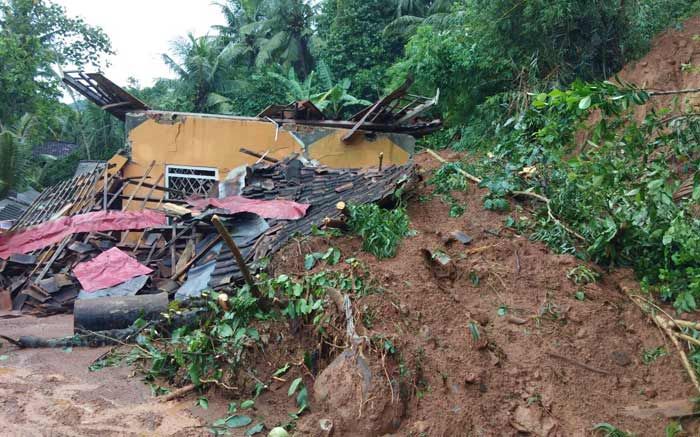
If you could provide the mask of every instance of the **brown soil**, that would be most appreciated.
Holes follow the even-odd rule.
[[[672,29],[665,32],[655,38],[651,51],[638,61],[628,64],[618,75],[623,79],[633,83],[642,88],[654,91],[664,91],[700,88],[700,17],[694,17],[687,20],[680,29]],[[640,120],[652,108],[673,108],[677,111],[684,111],[690,109],[697,111],[700,106],[700,93],[686,94],[654,97],[651,105],[638,109],[637,114]]]
[[[502,225],[505,215],[482,210],[483,191],[475,188],[462,199],[468,210],[462,218],[448,218],[448,206],[437,199],[411,202],[408,210],[416,236],[405,240],[396,258],[380,261],[361,251],[361,242],[356,238],[332,239],[331,244],[341,250],[344,257],[359,257],[380,281],[386,292],[361,298],[353,304],[363,314],[371,314],[370,335],[382,335],[394,340],[404,365],[411,373],[412,395],[397,435],[451,436],[456,435],[493,436],[518,435],[513,424],[531,422],[532,435],[586,436],[595,423],[609,422],[642,436],[662,436],[668,419],[638,420],[620,414],[623,406],[643,404],[650,400],[670,400],[696,395],[676,355],[672,354],[645,366],[641,361],[643,350],[665,345],[664,338],[619,289],[619,281],[631,282],[630,272],[605,273],[599,282],[584,287],[586,298],[583,302],[574,298],[578,287],[567,278],[567,273],[582,262],[573,257],[553,254],[543,245],[514,234]],[[450,255],[454,265],[449,278],[438,279],[421,254],[421,249],[442,250]],[[302,259],[295,244],[278,255],[278,271],[301,271]],[[446,247],[441,236],[458,229],[475,238],[467,247],[455,243]],[[334,418],[333,411],[313,414],[305,420],[306,429],[313,429],[319,418]],[[477,322],[484,340],[474,343],[468,323]],[[700,433],[700,424],[693,420],[682,423],[691,436]],[[436,166],[429,156],[421,153],[416,159],[426,170]],[[603,372],[594,372],[549,354],[562,356]],[[390,378],[401,379],[396,368]],[[505,317],[498,314],[499,307],[507,310]],[[430,193],[424,186],[417,195]],[[325,245],[319,238],[315,250]]]
[[[0,436],[134,436],[209,435],[200,427],[203,423],[191,414],[192,401],[163,403],[156,402],[151,395],[150,390],[129,367],[107,368],[97,372],[89,372],[88,366],[109,348],[75,348],[71,350],[53,349],[18,350],[3,341],[0,356],[6,357],[0,363]],[[29,316],[8,320],[0,320],[0,333],[10,337],[29,335],[51,337],[72,335],[73,323],[72,316],[62,315],[39,319]]]

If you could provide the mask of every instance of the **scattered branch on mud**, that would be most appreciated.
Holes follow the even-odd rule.
[[[648,299],[622,286],[625,293],[636,306],[638,306],[643,313],[648,315],[657,327],[667,336],[679,353],[681,361],[691,380],[698,393],[700,393],[700,383],[696,372],[689,360],[686,352],[680,344],[679,339],[682,339],[697,344],[697,340],[684,334],[680,333],[674,331],[674,327],[681,329],[685,326],[693,329],[698,326],[698,323],[689,322],[677,320]]]
[[[547,212],[548,216],[553,222],[578,239],[583,242],[587,241],[584,237],[569,227],[560,220],[554,216],[551,207],[551,201],[546,197],[530,191],[512,191],[510,194],[515,197],[528,197],[539,201],[545,204],[547,208]],[[482,183],[482,179],[467,172],[457,166],[456,170],[466,178],[478,184]],[[442,164],[448,164],[449,162],[430,149],[426,149],[427,153],[428,153]]]
[[[590,366],[586,364],[582,363],[570,358],[551,352],[546,353],[551,357],[559,359],[568,363],[582,368],[590,371],[596,373],[604,375],[610,375],[610,372]]]

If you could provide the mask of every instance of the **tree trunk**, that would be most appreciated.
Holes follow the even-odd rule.
[[[100,331],[116,329],[124,329],[130,327],[137,319],[142,318],[146,320],[155,320],[160,318],[161,313],[167,312],[169,301],[166,292],[153,295],[142,295],[122,297],[111,297],[80,300],[76,301],[74,309],[74,330]]]

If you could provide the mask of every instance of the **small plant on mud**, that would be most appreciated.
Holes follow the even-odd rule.
[[[682,426],[679,422],[673,421],[672,420],[665,428],[665,437],[679,437],[684,434],[684,430]]]
[[[297,416],[307,409],[309,405],[308,400],[308,392],[305,386],[301,377],[294,380],[291,384],[288,390],[288,396],[292,397],[295,393],[297,394],[296,399],[297,406],[299,409],[296,413]]]
[[[325,261],[330,265],[336,265],[340,261],[341,253],[337,248],[331,247],[325,252],[316,252],[309,254],[305,255],[304,262],[304,266],[306,270],[310,270],[314,268],[318,261],[321,260]]]
[[[604,437],[635,437],[634,434],[627,432],[623,431],[611,424],[607,423],[599,423],[594,426],[593,429],[595,431],[600,435]]]
[[[371,285],[372,281],[367,271],[362,269],[362,264],[348,262],[352,267],[349,274],[338,271],[322,271],[295,279],[283,274],[273,278],[263,277],[259,285],[262,293],[271,299],[278,299],[287,304],[282,310],[282,314],[291,319],[307,319],[322,329],[324,311],[323,306],[327,288],[332,288],[345,293],[351,293],[357,295],[369,294],[374,290]]]
[[[644,364],[648,365],[654,362],[659,358],[660,358],[669,354],[664,347],[661,346],[656,348],[644,350],[642,356],[642,360]]]
[[[438,195],[442,201],[450,205],[449,217],[459,217],[464,213],[465,209],[455,198],[453,193],[457,191],[467,191],[469,182],[464,175],[458,171],[463,168],[461,163],[448,163],[436,170],[432,177],[428,180],[428,184],[434,186],[433,195]]]
[[[349,226],[352,232],[363,238],[363,250],[373,254],[378,258],[390,258],[394,257],[403,238],[409,235],[409,219],[405,209],[401,206],[391,210],[384,209],[375,204],[364,204],[362,205],[348,205],[350,216]]]
[[[596,282],[599,278],[599,274],[584,265],[580,265],[570,270],[567,274],[567,278],[571,280],[574,284],[579,285],[585,285],[590,284]]]

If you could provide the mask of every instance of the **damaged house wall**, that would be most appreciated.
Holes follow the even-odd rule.
[[[71,311],[76,299],[161,293],[180,298],[194,297],[205,288],[227,287],[244,279],[254,288],[246,267],[275,252],[294,235],[304,235],[341,215],[336,206],[346,202],[360,204],[391,199],[394,191],[413,180],[414,172],[412,157],[416,136],[440,127],[439,119],[426,123],[414,118],[415,106],[424,105],[422,97],[404,104],[400,99],[406,89],[399,89],[348,120],[328,120],[309,101],[268,108],[257,118],[152,111],[99,74],[80,74],[63,80],[104,109],[126,122],[128,148],[92,171],[45,190],[7,234],[0,238],[0,307],[46,314]],[[98,272],[94,277],[111,281],[98,289],[86,282],[85,271]],[[143,265],[128,270],[123,264]]]
[[[383,165],[403,165],[411,159],[415,142],[414,138],[406,134],[364,133],[356,136],[347,144],[342,141],[342,137],[347,134],[347,130],[321,127],[313,127],[290,123],[281,125],[264,119],[226,116],[148,111],[127,114],[126,121],[129,154],[132,161],[124,168],[124,177],[137,178],[143,175],[151,163],[155,163],[149,173],[149,181],[161,180],[168,187],[178,189],[182,187],[173,187],[169,180],[168,166],[181,166],[202,168],[202,172],[211,171],[205,176],[222,182],[232,170],[244,165],[253,165],[259,159],[239,150],[243,148],[279,160],[296,153],[332,168],[349,168],[378,167],[381,153]],[[124,192],[129,195],[136,191],[136,197],[145,195],[149,188],[128,187]]]

